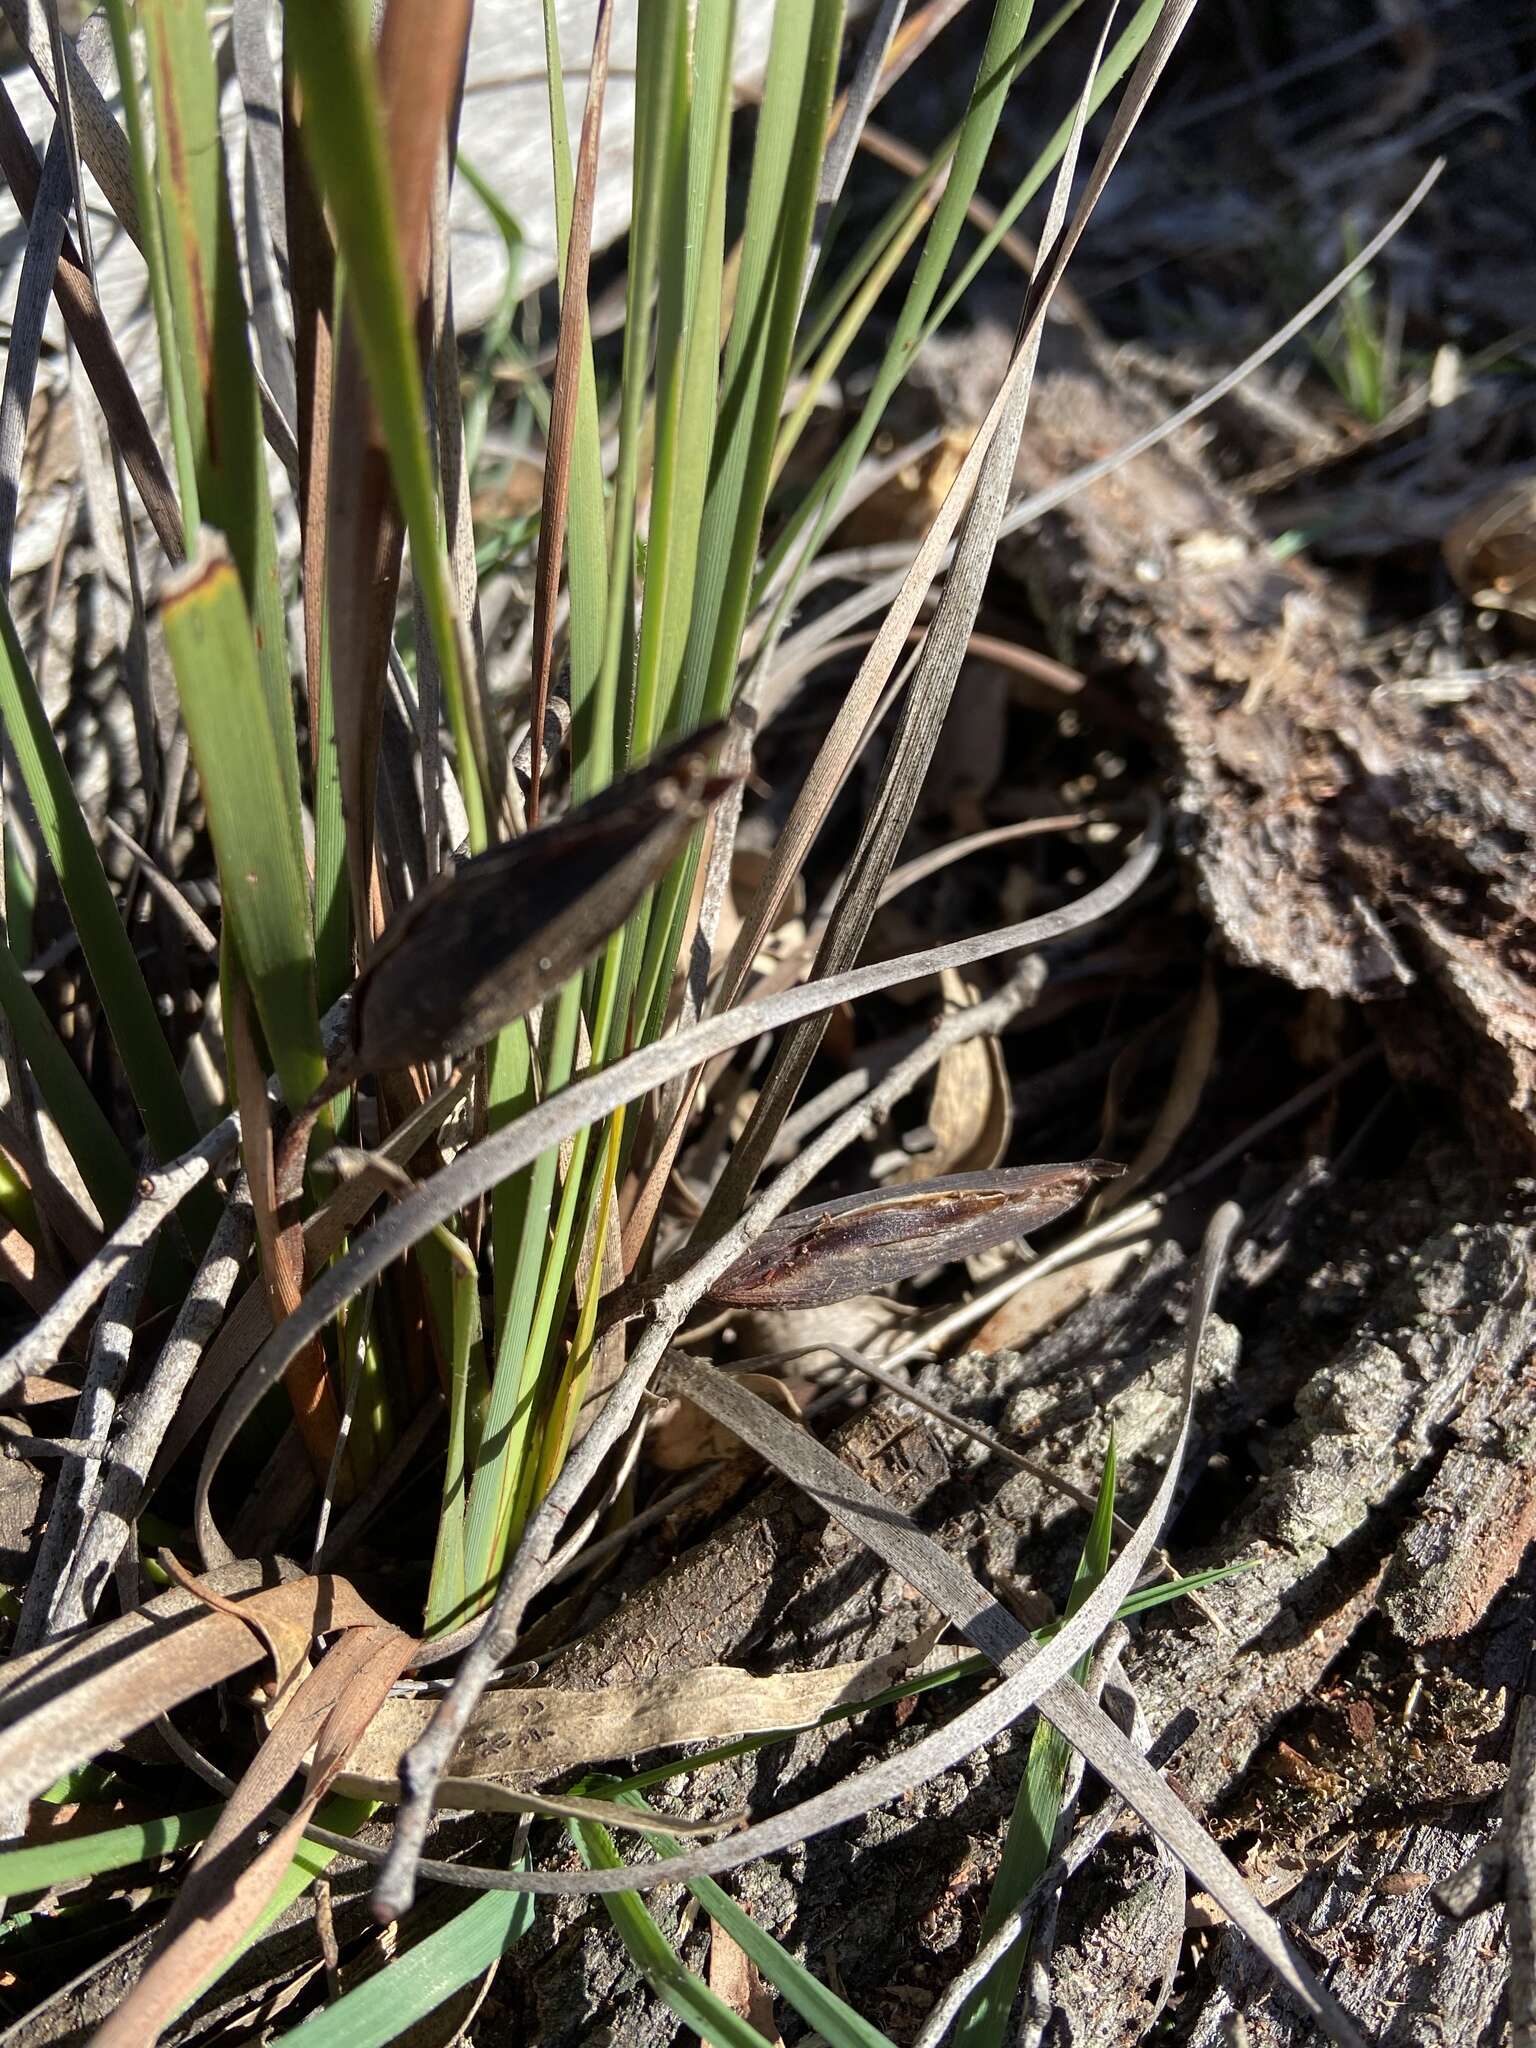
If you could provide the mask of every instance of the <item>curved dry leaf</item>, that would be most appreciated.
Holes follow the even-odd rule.
[[[609,1799],[583,1797],[572,1793],[546,1795],[526,1789],[514,1789],[486,1778],[463,1777],[449,1774],[438,1781],[439,1805],[456,1812],[502,1813],[559,1819],[590,1819],[613,1828],[654,1829],[655,1820]],[[347,1770],[333,1780],[333,1787],[346,1796],[384,1804],[396,1803],[401,1796],[397,1778],[375,1778]],[[665,1819],[668,1831],[684,1837],[706,1837],[724,1834],[742,1822],[740,1813],[695,1820],[671,1814]]]
[[[738,1438],[726,1427],[712,1419],[688,1402],[673,1402],[664,1409],[648,1437],[647,1450],[651,1463],[664,1471],[685,1472],[719,1460],[750,1457]],[[768,1374],[736,1373],[736,1380],[782,1408],[794,1421],[801,1419],[800,1395],[808,1391],[808,1383],[802,1379],[793,1382]]]
[[[256,1625],[314,1635],[379,1623],[378,1615],[344,1578],[324,1574],[248,1592],[230,1613],[206,1606],[202,1597],[178,1588],[129,1615],[12,1661],[0,1674],[0,1809],[24,1805],[73,1767],[90,1760],[188,1699],[267,1662],[269,1652]],[[244,1560],[233,1572],[208,1574],[219,1591],[238,1591],[260,1581],[262,1565]]]
[[[250,1627],[266,1648],[272,1660],[275,1675],[270,1696],[273,1703],[281,1701],[305,1665],[314,1631],[304,1610],[292,1611],[289,1606],[264,1606],[249,1599],[242,1602],[227,1596],[185,1568],[170,1550],[162,1547],[157,1554],[159,1563],[172,1580],[213,1611],[229,1615]]]
[[[935,1142],[931,1150],[913,1159],[894,1177],[897,1184],[916,1184],[946,1175],[991,1170],[1005,1154],[1012,1134],[1012,1096],[1000,1042],[984,1034],[949,1048],[938,1066],[928,1118]],[[975,984],[956,969],[945,969],[939,979],[948,1008],[972,1007],[980,998]]]
[[[931,1266],[952,1262],[1011,1241],[1056,1219],[1078,1203],[1096,1183],[1117,1177],[1124,1169],[1111,1161],[1091,1160],[950,1176],[920,1184],[857,1195],[787,1213],[762,1232],[750,1250],[709,1288],[710,1298],[726,1306],[818,1306],[894,1284]]]
[[[709,1990],[764,2040],[767,2048],[783,2048],[782,2037],[775,2024],[773,1997],[753,1962],[723,1925],[711,1920],[707,1983]],[[715,2048],[715,2044],[701,2034],[701,2048]]]
[[[774,1308],[746,1310],[730,1319],[743,1356],[760,1357],[766,1354],[794,1354],[809,1375],[838,1361],[837,1345],[882,1357],[891,1347],[894,1333],[902,1331],[910,1320],[910,1312],[886,1295],[852,1295],[833,1304],[808,1308]]]
[[[1120,1205],[1134,1190],[1148,1180],[1167,1159],[1197,1111],[1216,1059],[1220,1027],[1220,1005],[1214,977],[1207,965],[1181,1042],[1168,1092],[1150,1131],[1123,1177],[1114,1187],[1101,1191],[1090,1210],[1090,1220]]]
[[[1150,1236],[1134,1236],[1048,1274],[1036,1285],[1024,1288],[999,1306],[968,1342],[973,1350],[983,1354],[1022,1349],[1084,1302],[1109,1290],[1132,1262],[1146,1256],[1156,1240]]]

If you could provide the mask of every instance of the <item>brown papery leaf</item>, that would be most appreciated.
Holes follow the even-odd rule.
[[[570,1769],[663,1748],[811,1726],[826,1713],[873,1697],[914,1669],[936,1669],[955,1661],[955,1653],[934,1654],[935,1633],[929,1631],[897,1649],[860,1662],[760,1676],[731,1666],[709,1665],[644,1682],[607,1684],[597,1691],[543,1686],[492,1691],[483,1696],[452,1757],[454,1774],[489,1782],[532,1777],[548,1779]],[[420,1738],[436,1707],[430,1698],[394,1696],[382,1703],[351,1753],[335,1787],[348,1796],[398,1798],[399,1758]]]
[[[709,1989],[761,2035],[770,2048],[782,2048],[782,2039],[774,2022],[772,1998],[755,1966],[723,1925],[714,1921],[711,1925],[708,1976]],[[715,2048],[715,2043],[700,2037],[706,2048]]]
[[[24,1805],[74,1766],[92,1759],[183,1702],[269,1660],[268,1640],[373,1626],[380,1618],[345,1579],[328,1574],[252,1591],[263,1567],[242,1560],[222,1573],[205,1574],[195,1594],[177,1586],[130,1614],[6,1663],[0,1673],[0,1803]],[[211,1590],[240,1594],[236,1613],[206,1605]]]
[[[928,1183],[944,1175],[993,1169],[1005,1154],[1012,1132],[1012,1101],[1008,1073],[998,1038],[983,1034],[952,1047],[942,1056],[927,1120],[934,1135],[934,1149],[913,1159],[896,1178],[906,1185]],[[948,1006],[966,1007],[980,1000],[974,982],[952,968],[941,973],[941,987]]]
[[[1536,616],[1536,479],[1528,475],[1503,483],[1492,495],[1479,500],[1453,524],[1444,537],[1443,550],[1448,567],[1463,593],[1480,608],[1504,611],[1520,622],[1528,639]]]
[[[589,962],[680,852],[690,832],[733,779],[710,771],[709,759],[724,729],[717,724],[672,747],[558,821],[477,856],[434,880],[389,927],[353,990],[350,1055],[324,1083],[327,1096],[361,1074],[399,1069],[468,1052],[526,1013]]]
[[[1090,1160],[956,1175],[852,1197],[792,1212],[768,1226],[747,1254],[727,1271],[710,1290],[711,1299],[728,1306],[815,1307],[893,1284],[927,1268],[988,1250],[1050,1223],[1071,1208],[1097,1183],[1117,1177],[1125,1170],[1113,1162]]]

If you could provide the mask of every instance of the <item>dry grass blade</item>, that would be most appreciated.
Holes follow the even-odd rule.
[[[545,1794],[517,1789],[483,1778],[448,1776],[441,1780],[438,1788],[443,1805],[456,1811],[528,1815],[542,1818],[595,1820],[607,1825],[642,1827],[643,1821],[610,1801],[573,1794]],[[399,1782],[390,1777],[375,1778],[349,1770],[339,1772],[332,1785],[342,1795],[387,1804],[399,1798]],[[700,1837],[724,1833],[739,1823],[738,1815],[722,1815],[718,1819],[690,1820],[669,1816],[668,1826],[680,1835]]]
[[[158,866],[152,856],[109,814],[103,821],[111,836],[132,854],[139,875],[170,912],[181,929],[199,950],[212,957],[218,952],[218,939],[183,892]]]
[[[51,283],[62,316],[105,417],[168,560],[174,564],[183,559],[184,547],[178,503],[135,389],[119,355],[80,254],[66,230]],[[41,171],[33,146],[5,89],[0,84],[0,168],[23,217],[29,220],[37,203]]]
[[[371,1160],[368,1169],[345,1182],[303,1222],[306,1268],[318,1272],[391,1183],[392,1168],[409,1162],[432,1137],[462,1099],[466,1084],[458,1074],[398,1127]],[[241,1295],[175,1409],[150,1478],[152,1489],[200,1431],[273,1327],[264,1282],[256,1281]],[[206,1564],[231,1563],[234,1554],[206,1528],[201,1533],[201,1552]]]
[[[1043,1485],[1069,1499],[1092,1515],[1097,1505],[1094,1495],[1037,1459],[1022,1454],[1001,1439],[917,1390],[895,1373],[889,1372],[853,1347],[824,1337],[815,1345],[796,1352],[775,1355],[778,1363],[818,1352],[831,1353],[852,1370],[868,1378],[896,1398],[984,1448],[989,1455],[1037,1478]],[[1171,1581],[1181,1576],[1171,1558],[1162,1550],[1153,1552],[1156,1563]],[[1124,1536],[1133,1534],[1132,1526],[1116,1512],[1112,1524]]]
[[[852,164],[869,113],[889,80],[886,74],[892,43],[901,27],[908,0],[883,0],[861,46],[855,69],[838,109],[836,126],[824,158],[816,213],[806,260],[804,291],[808,293],[833,213]]]
[[[318,761],[322,735],[321,692],[323,665],[327,535],[334,357],[335,258],[328,228],[311,176],[302,137],[303,111],[291,79],[285,77],[285,118],[283,126],[284,204],[289,260],[295,362],[296,428],[300,472],[297,499],[300,523],[305,662],[311,755]]]
[[[281,416],[292,428],[298,418],[293,349],[278,311],[279,297],[288,284],[289,270],[284,202],[283,130],[281,96],[269,46],[267,0],[235,0],[230,29],[230,46],[246,122],[243,213],[252,290],[252,312],[264,373]]]
[[[255,1232],[249,1195],[242,1182],[234,1190],[156,1363],[126,1411],[120,1429],[114,1434],[100,1493],[86,1517],[70,1566],[63,1595],[66,1610],[87,1618],[115,1568],[143,1500],[154,1461],[186,1389],[223,1317]]]
[[[369,388],[356,309],[344,321],[333,419],[319,422],[330,429],[335,478],[351,474],[352,488],[331,487],[332,678],[353,921],[362,954],[375,936],[373,914],[375,802],[387,667],[405,532],[376,398]],[[459,87],[470,12],[468,0],[389,0],[377,49],[379,87],[386,130],[393,211],[401,273],[414,303],[423,296],[433,180]],[[308,465],[311,495],[316,487],[313,450]]]
[[[236,962],[231,965],[227,1038],[238,1099],[242,1106],[242,1150],[250,1193],[261,1267],[275,1323],[294,1311],[302,1297],[304,1271],[302,1226],[282,1218],[297,1201],[303,1161],[303,1144],[284,1144],[281,1171],[274,1161],[272,1113],[264,1067],[257,1044],[255,1010],[250,990]],[[335,1445],[340,1418],[321,1343],[317,1338],[294,1360],[284,1381],[313,1471],[323,1475]],[[292,1129],[303,1131],[302,1119]]]
[[[902,26],[887,57],[877,98],[884,96],[925,52],[949,24],[970,4],[972,0],[928,0],[928,5],[919,8]]]
[[[68,158],[61,126],[50,141],[35,204],[29,219],[26,244],[11,323],[0,406],[0,588],[8,589],[19,505],[22,462],[46,310],[64,236],[70,185]]]
[[[576,169],[543,476],[542,509],[535,579],[533,626],[533,667],[530,724],[532,739],[527,815],[530,828],[538,824],[545,750],[544,736],[553,658],[556,604],[566,532],[578,398],[585,350],[593,210],[614,8],[609,0],[600,0]]]
[[[61,33],[58,38],[64,61],[66,91],[73,106],[82,157],[107,198],[118,221],[133,240],[139,240],[139,219],[130,149],[106,99],[71,37]],[[0,0],[0,10],[50,101],[58,108],[60,96],[49,16],[55,11],[41,6],[37,0]]]
[[[327,516],[325,557],[328,574],[317,588],[328,588],[327,645],[352,924],[359,957],[367,958],[380,922],[374,852],[378,769],[392,627],[402,568],[405,527],[395,496],[377,411],[368,386],[354,316],[349,310],[343,319],[333,393],[322,407],[311,408],[310,427],[327,435],[330,475],[322,486],[312,451],[308,468],[311,533],[315,530],[318,494],[324,490]],[[310,673],[317,681],[325,670],[318,664]]]
[[[436,168],[458,96],[471,15],[470,0],[387,0],[378,48],[380,81],[387,122],[394,212],[403,272],[411,285],[422,278],[429,231],[431,196]]]
[[[252,1927],[299,1844],[304,1828],[348,1753],[412,1655],[414,1640],[381,1622],[351,1628],[329,1650],[287,1704],[182,1881],[147,1970],[95,2038],[96,2048],[135,2048],[155,2038]],[[256,1831],[313,1744],[301,1801],[256,1854]]]
[[[22,1653],[86,1619],[68,1579],[67,1569],[88,1513],[94,1505],[118,1397],[129,1370],[135,1322],[149,1275],[150,1252],[147,1246],[140,1248],[115,1274],[95,1326],[83,1385],[74,1418],[74,1434],[86,1447],[85,1456],[65,1463],[58,1476],[42,1540],[37,1549],[12,1647]]]

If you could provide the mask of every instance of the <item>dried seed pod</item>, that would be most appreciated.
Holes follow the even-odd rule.
[[[725,727],[716,724],[673,746],[560,819],[446,870],[391,922],[352,990],[350,1051],[327,1079],[327,1095],[357,1076],[464,1054],[527,1012],[588,963],[680,852],[690,832],[735,778],[713,772],[710,763]]]
[[[788,1213],[767,1228],[748,1253],[715,1282],[709,1296],[722,1305],[785,1308],[822,1306],[895,1283],[929,1267],[996,1247],[1054,1220],[1075,1205],[1098,1182],[1118,1177],[1125,1168],[1112,1162],[1089,1160],[956,1175],[854,1196]]]

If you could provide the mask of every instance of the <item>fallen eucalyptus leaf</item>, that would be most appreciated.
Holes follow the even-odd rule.
[[[927,1121],[935,1139],[933,1149],[914,1158],[895,1178],[903,1185],[928,1184],[943,1176],[994,1169],[1006,1152],[1012,1132],[1012,1101],[1008,1073],[998,1038],[981,1034],[951,1047],[939,1062]],[[973,1005],[981,999],[975,983],[958,970],[945,969],[939,978],[946,1004],[953,1009]]]
[[[596,1690],[544,1687],[492,1691],[483,1695],[452,1757],[453,1773],[493,1783],[530,1775],[547,1779],[572,1768],[696,1742],[711,1743],[812,1725],[830,1710],[869,1699],[912,1671],[942,1668],[956,1661],[954,1652],[934,1654],[935,1630],[890,1652],[840,1667],[788,1671],[764,1677],[734,1667],[707,1665],[649,1681],[611,1684]],[[335,1781],[338,1790],[371,1796],[388,1780],[387,1798],[396,1798],[400,1755],[420,1738],[437,1707],[434,1699],[395,1696],[383,1703],[347,1759],[347,1769]]]
[[[350,1049],[326,1077],[325,1097],[364,1074],[392,1070],[469,1052],[528,1011],[587,964],[676,857],[690,832],[734,778],[712,772],[709,761],[725,728],[715,724],[670,748],[555,822],[471,858],[433,880],[388,927],[352,990]]]
[[[734,1434],[689,1403],[675,1402],[660,1413],[648,1437],[647,1450],[650,1462],[662,1471],[686,1472],[721,1459],[752,1459]],[[742,1373],[736,1377],[764,1398],[780,1405],[795,1421],[801,1418],[803,1401],[814,1392],[813,1384],[803,1378],[788,1380],[768,1374]]]
[[[1112,1161],[1092,1160],[957,1175],[850,1197],[788,1213],[767,1228],[744,1257],[727,1270],[710,1290],[710,1298],[725,1306],[818,1307],[893,1284],[927,1268],[988,1250],[1051,1222],[1079,1202],[1095,1183],[1118,1177],[1125,1169]]]

